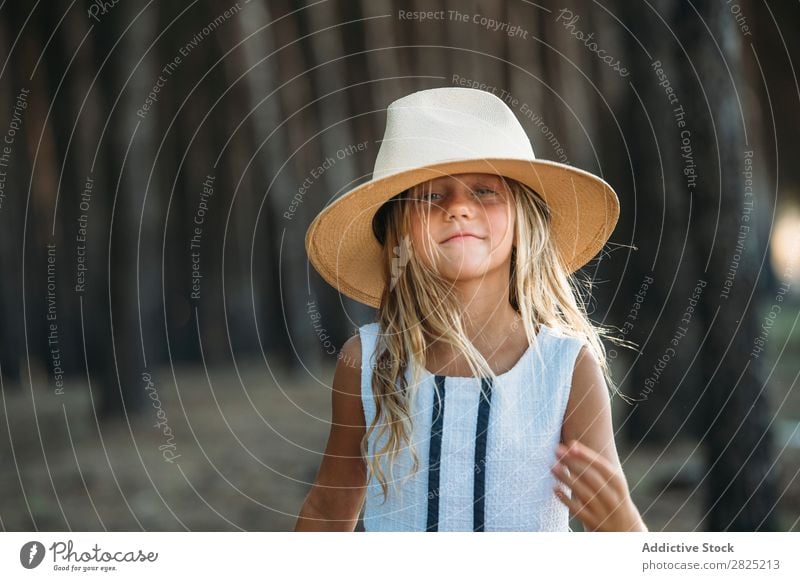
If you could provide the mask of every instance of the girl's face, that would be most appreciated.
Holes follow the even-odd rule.
[[[446,279],[452,281],[463,281],[483,277],[509,263],[514,239],[514,218],[512,193],[501,177],[493,174],[471,173],[445,176],[427,182],[414,190],[411,214],[411,241],[414,248],[425,250],[417,253],[420,259]],[[425,213],[429,216],[427,233],[425,231]],[[430,251],[430,245],[438,249],[439,253]]]

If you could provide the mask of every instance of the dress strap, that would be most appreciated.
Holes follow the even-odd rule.
[[[426,532],[438,532],[439,514],[439,498],[440,472],[445,396],[445,377],[436,374],[431,429],[428,477],[428,492],[427,523]]]
[[[473,493],[473,532],[484,532],[485,490],[486,468],[486,453],[488,433],[488,426],[492,392],[492,378],[482,378],[481,393],[478,410],[475,443],[475,456]]]
[[[368,426],[372,423],[377,412],[372,389],[372,378],[375,362],[376,352],[375,354],[378,336],[378,323],[372,323],[361,326],[359,330],[362,354],[361,361],[361,386],[362,406],[365,416],[365,421]]]

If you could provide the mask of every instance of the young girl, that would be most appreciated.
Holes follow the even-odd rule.
[[[360,327],[341,349],[333,383],[331,431],[318,476],[300,512],[295,530],[354,530],[362,510],[365,531],[568,531],[570,513],[589,531],[647,531],[630,495],[615,448],[606,380],[612,385],[600,336],[606,330],[592,326],[571,274],[602,250],[620,214],[616,194],[601,178],[570,166],[535,158],[529,139],[510,108],[492,93],[467,88],[438,88],[413,93],[391,103],[372,179],[333,202],[312,223],[305,239],[310,261],[325,280],[350,297],[378,309],[375,321]]]

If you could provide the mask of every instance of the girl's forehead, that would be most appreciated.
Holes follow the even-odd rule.
[[[438,177],[424,183],[439,186],[462,183],[468,185],[478,182],[493,185],[497,187],[502,187],[504,181],[501,175],[485,173],[464,173]]]

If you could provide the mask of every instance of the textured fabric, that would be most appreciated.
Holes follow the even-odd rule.
[[[541,326],[539,335],[513,368],[492,381],[471,377],[435,376],[423,368],[419,385],[410,384],[411,369],[405,374],[411,391],[412,437],[419,460],[419,471],[410,477],[412,458],[408,448],[401,450],[390,478],[385,457],[381,463],[389,481],[389,496],[384,504],[380,484],[370,470],[362,523],[366,531],[569,531],[569,511],[552,492],[558,481],[551,473],[569,395],[574,364],[583,342],[546,326]],[[371,425],[377,411],[371,385],[379,328],[377,322],[359,328],[362,347],[361,397],[367,426]],[[374,431],[367,442],[369,455],[386,441],[386,433],[378,440]],[[480,428],[480,420],[486,421],[484,430]]]
[[[400,172],[458,159],[520,159],[536,163],[532,145],[522,125],[508,105],[492,92],[462,87],[441,87],[414,92],[391,103],[387,109],[387,122],[383,138],[375,161],[372,180],[379,180]]]

